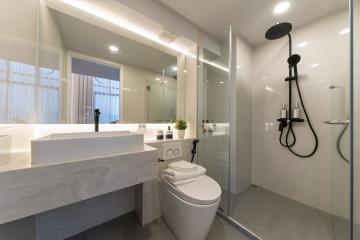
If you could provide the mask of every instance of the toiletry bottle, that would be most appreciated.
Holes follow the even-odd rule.
[[[164,131],[162,130],[157,130],[156,139],[159,140],[163,140],[164,138]]]
[[[166,131],[165,138],[168,139],[173,139],[173,132],[170,127],[171,126],[168,126],[168,130]]]
[[[280,115],[280,119],[287,119],[287,114],[286,105],[284,104],[282,104],[282,107]]]
[[[294,119],[298,119],[302,116],[300,116],[301,114],[300,110],[298,106],[298,102],[297,101],[292,111],[292,116]]]

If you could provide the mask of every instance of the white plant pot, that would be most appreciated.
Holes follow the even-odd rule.
[[[185,131],[187,130],[177,130],[177,134],[178,138],[184,138],[185,134]]]

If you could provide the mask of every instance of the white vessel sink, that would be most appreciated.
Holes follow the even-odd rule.
[[[144,140],[143,135],[127,131],[118,131],[114,132],[100,132],[70,133],[66,133],[52,134],[39,139],[31,140],[31,160],[32,164],[51,162],[67,160],[72,160],[88,158],[92,158],[101,155],[135,151],[142,150],[144,149]]]

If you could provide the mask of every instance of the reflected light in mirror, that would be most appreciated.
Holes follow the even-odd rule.
[[[308,45],[308,42],[302,42],[297,45],[298,48],[302,48]]]
[[[267,91],[274,92],[274,89],[273,89],[268,86],[265,87],[265,88]]]
[[[118,47],[114,45],[110,45],[109,48],[110,52],[115,53],[119,51]]]
[[[160,78],[156,78],[156,81],[160,81]]]
[[[281,14],[287,11],[290,7],[290,3],[286,1],[282,2],[280,2],[280,3],[276,5],[273,11],[276,15]]]
[[[348,28],[346,28],[342,30],[338,33],[341,35],[342,35],[346,34],[350,32],[350,29]]]
[[[172,69],[175,73],[178,69],[176,66],[172,68]]]
[[[317,63],[315,63],[309,66],[312,68],[315,68],[319,66],[321,64]]]
[[[218,83],[223,84],[224,84],[224,81],[221,81]]]

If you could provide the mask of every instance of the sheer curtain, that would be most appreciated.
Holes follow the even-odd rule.
[[[40,68],[38,73],[34,65],[2,59],[0,59],[0,123],[57,123],[59,120],[59,88],[60,84],[59,75],[59,71],[45,68]]]
[[[72,73],[72,123],[84,124],[93,123],[93,113],[94,109],[100,109],[101,113],[100,118],[100,123],[112,123],[119,122],[120,117],[119,113],[120,107],[120,81],[89,76],[80,74]]]

